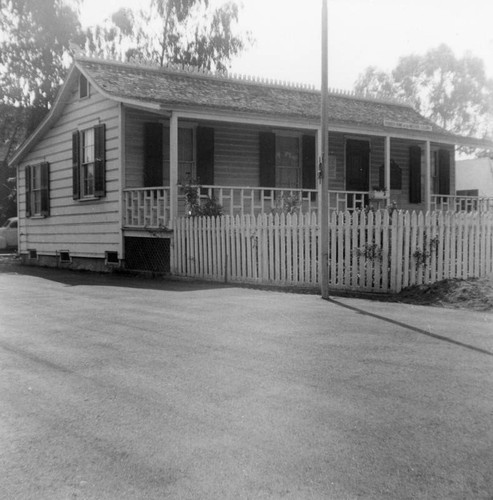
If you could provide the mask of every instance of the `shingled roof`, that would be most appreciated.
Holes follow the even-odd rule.
[[[104,60],[78,55],[65,83],[62,87],[50,112],[44,120],[12,157],[10,164],[18,163],[23,157],[61,115],[65,102],[80,70],[107,98],[132,105],[139,105],[161,111],[184,110],[230,114],[240,121],[244,117],[258,119],[260,124],[262,119],[286,120],[286,126],[291,121],[311,122],[315,128],[320,119],[320,92],[305,85],[295,85],[255,79],[185,70],[167,67],[163,68]],[[421,115],[408,104],[401,102],[356,95],[346,92],[330,91],[329,96],[329,129],[345,128],[355,132],[359,130],[363,133],[381,133],[385,134],[473,147],[493,149],[493,141],[459,136],[446,131]]]
[[[170,109],[187,107],[200,108],[204,110],[233,112],[274,117],[309,119],[320,119],[320,91],[303,86],[298,86],[197,72],[130,64],[82,57],[77,59],[76,64],[102,90],[116,99],[130,99],[142,102],[159,104],[163,109]],[[448,135],[446,131],[419,114],[410,105],[395,101],[383,100],[349,94],[329,92],[329,121],[334,124],[353,126],[379,128],[387,128],[397,123],[410,125],[417,130]]]

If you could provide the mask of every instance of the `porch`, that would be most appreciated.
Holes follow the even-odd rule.
[[[300,189],[203,185],[197,188],[201,201],[212,197],[222,207],[222,215],[233,216],[285,213],[309,214],[318,212],[318,191],[314,189]],[[124,189],[123,229],[166,229],[172,227],[171,206],[171,195],[169,186]],[[347,191],[329,190],[329,212],[338,212],[362,210],[368,207],[375,209],[386,208],[387,200],[382,192],[366,191]],[[448,212],[493,212],[493,198],[446,195],[431,195],[430,210]],[[184,193],[178,189],[178,206],[176,217],[187,216],[187,206]]]

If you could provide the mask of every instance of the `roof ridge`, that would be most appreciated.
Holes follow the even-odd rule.
[[[109,64],[126,68],[130,68],[138,70],[150,70],[162,73],[164,72],[183,75],[203,77],[223,81],[230,81],[267,87],[280,88],[318,93],[320,93],[320,89],[317,88],[312,84],[275,79],[264,77],[238,73],[231,73],[219,70],[213,71],[190,65],[181,65],[173,63],[168,63],[163,67],[151,61],[133,61],[129,62],[121,60],[106,58],[92,54],[87,54],[80,52],[74,55],[75,61],[85,61],[89,62]],[[369,93],[360,93],[355,91],[335,88],[328,88],[329,95],[378,103],[404,106],[413,108],[412,104],[404,99],[396,97],[384,97],[372,95]]]

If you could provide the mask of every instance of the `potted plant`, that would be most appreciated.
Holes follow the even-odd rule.
[[[373,186],[372,190],[370,193],[370,199],[375,200],[382,200],[386,198],[386,190],[377,186]]]

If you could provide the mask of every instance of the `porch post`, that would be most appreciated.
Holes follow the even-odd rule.
[[[172,112],[170,119],[170,201],[170,211],[169,215],[171,224],[178,215],[178,118],[175,112]]]
[[[386,207],[390,207],[390,157],[391,153],[390,152],[390,136],[386,136],[385,139],[384,163],[384,179],[385,197],[385,201]]]
[[[431,146],[430,141],[426,141],[425,146],[425,178],[424,187],[425,211],[427,212],[431,210]]]

